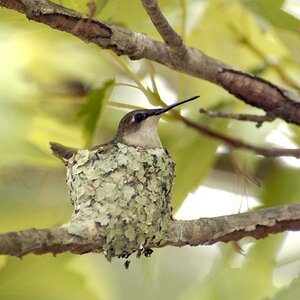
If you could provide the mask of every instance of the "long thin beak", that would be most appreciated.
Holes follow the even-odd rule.
[[[192,101],[200,97],[201,96],[195,96],[193,97],[192,97],[188,99],[184,100],[180,102],[175,103],[163,108],[155,110],[152,115],[160,115],[174,108],[187,102]]]

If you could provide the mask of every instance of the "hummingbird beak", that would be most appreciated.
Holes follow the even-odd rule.
[[[200,97],[201,96],[195,96],[188,99],[184,100],[183,101],[172,104],[163,108],[158,109],[154,111],[152,115],[160,115],[174,108],[187,102],[192,101]]]

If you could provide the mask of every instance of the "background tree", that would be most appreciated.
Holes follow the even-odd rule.
[[[1,231],[13,231],[31,227],[54,227],[68,221],[71,211],[65,186],[63,167],[49,154],[48,141],[53,140],[77,147],[87,146],[110,140],[125,109],[135,106],[163,105],[162,100],[168,103],[201,93],[201,101],[190,105],[183,118],[176,115],[160,125],[160,133],[164,142],[177,164],[177,176],[173,196],[173,207],[178,209],[189,193],[204,184],[220,189],[234,192],[256,197],[260,208],[292,203],[299,198],[299,187],[297,159],[286,160],[286,156],[299,157],[298,150],[273,149],[274,135],[280,133],[290,144],[279,141],[279,147],[297,148],[299,141],[298,95],[280,88],[299,91],[299,20],[284,9],[285,1],[188,1],[159,1],[162,11],[180,37],[168,25],[153,1],[128,1],[96,1],[95,5],[81,1],[59,1],[60,5],[71,8],[86,15],[56,7],[45,1],[0,0],[0,5],[20,11],[30,19],[47,24],[61,31],[55,31],[45,25],[27,21],[23,15],[7,9],[0,9],[1,111],[1,149],[0,153],[1,175]],[[21,260],[1,256],[0,295],[5,299],[47,298],[64,299],[125,299],[143,298],[184,299],[261,299],[267,297],[274,299],[294,299],[299,289],[299,255],[296,249],[288,253],[281,250],[290,245],[286,234],[278,234],[263,240],[244,239],[239,243],[222,244],[217,246],[179,249],[168,247],[156,251],[150,260],[141,259],[134,262],[127,273],[120,262],[109,264],[98,253],[79,256],[64,254],[54,258],[49,255],[39,257],[30,255]],[[278,216],[273,225],[252,227],[253,236],[263,237],[267,233],[299,228],[299,205],[293,205],[286,219],[280,219],[286,209],[277,210]],[[185,44],[204,51],[209,57],[200,52],[186,48]],[[231,66],[259,76],[255,77],[233,69]],[[147,38],[160,39],[159,34],[167,45]],[[203,196],[198,201],[207,202],[213,200]],[[244,118],[246,113],[248,122],[233,120]],[[240,212],[237,206],[230,208],[232,212]],[[235,240],[224,235],[219,240]],[[240,203],[251,203],[241,196]],[[87,45],[72,35],[92,44]],[[246,223],[253,213],[244,218]],[[241,231],[249,235],[243,226]],[[200,211],[198,217],[206,215]],[[147,33],[136,35],[131,32]],[[151,24],[149,15],[156,27]]]

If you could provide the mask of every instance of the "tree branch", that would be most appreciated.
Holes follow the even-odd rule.
[[[142,0],[142,3],[152,22],[161,36],[165,42],[170,48],[170,51],[174,64],[179,64],[177,65],[182,67],[183,63],[188,63],[189,59],[188,50],[184,44],[182,39],[180,35],[176,33],[170,25],[167,20],[162,13],[160,9],[156,0]]]
[[[170,30],[170,26],[159,11],[156,1],[144,0],[143,3],[150,17],[162,36],[170,45],[159,42],[148,37],[144,34],[132,32],[123,28],[107,24],[58,5],[46,0],[0,0],[0,6],[16,10],[24,14],[30,19],[47,25],[58,30],[67,32],[78,37],[86,42],[91,42],[104,49],[109,49],[120,55],[126,55],[131,59],[138,59],[145,58],[162,64],[174,70],[207,80],[221,86],[238,98],[249,104],[265,110],[266,112],[291,123],[300,124],[300,96],[292,92],[279,87],[261,78],[236,70],[222,62],[208,56],[199,50],[185,46],[178,41],[180,40],[174,31]],[[183,49],[183,56],[179,53],[175,54],[174,50],[177,45]]]
[[[300,96],[277,86],[261,78],[236,70],[222,62],[209,57],[199,50],[185,46],[180,37],[172,29],[160,11],[156,1],[144,0],[143,4],[151,19],[166,43],[162,43],[152,39],[141,33],[135,33],[120,27],[107,24],[58,5],[46,0],[0,0],[0,6],[16,10],[26,15],[28,19],[45,24],[55,29],[67,32],[87,42],[91,42],[104,49],[109,49],[120,55],[126,55],[131,59],[139,59],[144,58],[157,62],[175,70],[209,81],[221,86],[228,91],[248,104],[258,107],[273,115],[291,123],[300,124]],[[248,213],[212,218],[206,218],[190,221],[171,221],[167,238],[162,239],[160,245],[156,244],[152,247],[160,247],[168,245],[179,246],[188,245],[211,244],[221,241],[226,242],[238,240],[247,236],[261,239],[271,233],[300,229],[300,203],[292,205],[270,208]],[[49,252],[55,254],[67,251],[74,253],[101,252],[105,241],[104,228],[96,225],[90,233],[87,227],[88,236],[84,238],[69,233],[67,224],[63,227],[48,229],[34,229],[0,234],[0,254],[20,256],[30,253],[40,254]],[[292,155],[298,157],[298,149],[268,149],[252,146],[245,143],[222,135],[183,118],[185,123],[201,132],[224,141],[229,145],[236,146],[267,156]],[[182,49],[177,56],[175,49]]]
[[[259,127],[265,122],[271,122],[276,118],[272,115],[267,115],[269,114],[259,116],[261,115],[241,114],[236,114],[219,111],[210,111],[203,108],[199,109],[200,113],[202,113],[207,115],[211,117],[224,118],[237,120],[244,121],[248,121],[257,123],[256,126]]]
[[[76,254],[82,254],[88,252],[95,252],[99,251],[104,243],[104,237],[101,230],[99,230],[98,235],[93,240],[81,238],[81,237],[68,233],[67,227],[60,227],[56,228],[36,229],[31,229],[14,232],[0,233],[0,254],[15,256],[21,257],[30,253],[37,254],[53,253],[54,255],[69,251]]]
[[[221,141],[228,146],[235,148],[243,149],[251,151],[259,155],[266,157],[273,157],[290,156],[300,158],[300,149],[295,149],[273,148],[268,148],[256,146],[250,144],[238,139],[233,138],[208,128],[198,123],[196,123],[184,117],[180,116],[182,121],[188,126],[192,128],[205,135]]]
[[[232,215],[212,218],[203,218],[196,220],[175,222],[171,228],[170,235],[176,237],[170,241],[169,244],[175,246],[192,245],[190,246],[203,245],[210,245],[219,242],[224,242],[237,241],[245,237],[253,237],[256,239],[261,239],[269,235],[289,230],[300,230],[300,203],[297,204],[281,206],[263,209],[255,211]]]
[[[275,207],[233,215],[187,221],[183,220],[174,220],[170,222],[168,237],[161,241],[160,245],[153,245],[153,247],[163,247],[170,245],[177,247],[187,245],[195,246],[198,245],[210,245],[220,242],[224,242],[237,241],[245,237],[253,237],[256,239],[260,239],[272,234],[283,232],[287,230],[300,230],[300,203],[295,204]],[[21,257],[29,253],[38,254],[51,253],[56,254],[69,251],[76,254],[81,254],[91,252],[102,252],[102,248],[105,242],[104,228],[100,227],[86,238],[81,237],[68,233],[68,229],[66,225],[64,227],[41,229],[31,229],[15,232],[0,233],[0,254],[15,256]]]
[[[142,3],[152,22],[163,39],[170,47],[177,49],[183,46],[183,44],[181,36],[176,33],[170,25],[167,20],[162,13],[160,9],[156,0],[142,0]]]

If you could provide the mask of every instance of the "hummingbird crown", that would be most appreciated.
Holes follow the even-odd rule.
[[[161,148],[162,146],[157,130],[157,126],[160,116],[153,114],[156,110],[145,110],[139,110],[133,111],[125,115],[120,122],[116,138],[117,141],[122,143],[128,145],[136,147],[155,148]]]

